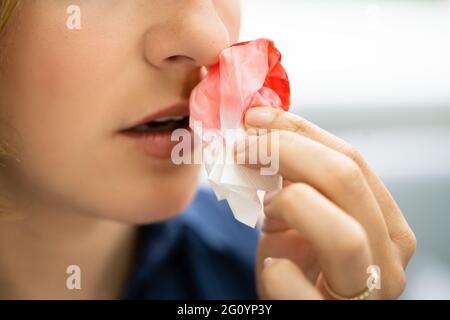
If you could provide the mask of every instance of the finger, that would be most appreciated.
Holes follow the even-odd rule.
[[[309,138],[329,147],[343,154],[353,160],[360,168],[379,205],[385,221],[391,239],[398,245],[403,248],[402,253],[402,259],[405,265],[408,262],[415,250],[416,241],[414,235],[394,199],[381,180],[373,171],[359,152],[348,143],[304,119],[291,113],[270,107],[263,107],[250,109],[246,115],[246,123],[248,128],[261,128],[285,130],[294,132]],[[259,112],[266,115],[262,117],[258,116]],[[267,121],[260,121],[264,119]]]
[[[345,296],[351,296],[364,290],[367,278],[366,270],[372,263],[371,250],[367,235],[362,226],[353,218],[311,186],[301,183],[296,183],[285,188],[275,195],[266,206],[264,211],[267,217],[284,221],[293,229],[298,231],[311,245],[315,252],[322,271],[331,287],[339,293]]]
[[[268,233],[273,233],[285,231],[290,229],[290,226],[285,223],[284,221],[267,217],[263,217],[262,231]]]
[[[289,228],[290,229],[273,232],[267,232],[263,231],[260,238],[257,254],[256,268],[256,272],[259,272],[263,264],[264,257],[286,258],[294,262],[299,267],[310,282],[315,284],[321,271],[321,267],[318,263],[317,256],[309,241],[295,229]]]
[[[378,264],[385,260],[394,258],[388,253],[392,253],[392,245],[383,216],[377,202],[368,185],[359,167],[350,159],[338,152],[313,140],[289,131],[276,131],[269,134],[257,136],[256,154],[264,153],[265,146],[271,146],[272,152],[270,156],[273,162],[278,162],[278,173],[285,178],[294,182],[303,182],[312,186],[349,214],[353,216],[366,230],[373,247],[379,249],[374,253]],[[246,156],[253,152],[252,145],[243,151]]]
[[[294,263],[287,259],[281,259],[267,258],[265,261],[265,265],[260,275],[261,293],[263,299],[292,300],[319,300],[323,299],[321,295],[311,282],[307,279],[303,273]]]

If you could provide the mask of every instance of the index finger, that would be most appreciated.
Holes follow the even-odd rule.
[[[354,161],[360,168],[364,175],[368,184],[380,206],[382,212],[385,218],[386,223],[391,239],[395,242],[400,242],[404,240],[404,236],[410,233],[410,228],[392,196],[378,176],[373,171],[359,152],[348,143],[304,119],[291,113],[270,107],[259,107],[250,109],[245,116],[246,124],[246,128],[255,128],[274,129],[290,131],[294,132],[318,142],[343,154]],[[263,113],[266,121],[251,121],[256,119],[255,113]]]

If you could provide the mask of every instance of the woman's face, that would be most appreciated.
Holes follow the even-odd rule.
[[[53,209],[57,211],[82,212],[92,215],[134,223],[150,222],[170,217],[184,208],[194,195],[199,171],[199,166],[177,166],[173,164],[162,143],[153,134],[144,147],[142,140],[128,136],[122,132],[143,119],[181,101],[180,108],[175,112],[186,115],[189,93],[199,80],[199,67],[214,63],[220,51],[238,39],[240,13],[239,0],[77,0],[41,0],[23,2],[1,40],[0,87],[0,137],[8,143],[11,154],[0,168],[1,189],[10,190],[12,199],[27,199],[27,205]],[[78,5],[81,10],[81,30],[67,28],[66,23],[70,15],[66,11],[70,5]]]

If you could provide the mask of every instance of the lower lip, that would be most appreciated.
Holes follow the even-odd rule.
[[[156,158],[165,159],[170,159],[171,157],[173,148],[180,142],[178,141],[172,141],[171,138],[173,130],[169,131],[151,132],[138,132],[126,131],[122,132],[125,136],[134,141],[138,150],[148,156]],[[182,128],[187,130],[190,132],[192,131],[188,128]]]

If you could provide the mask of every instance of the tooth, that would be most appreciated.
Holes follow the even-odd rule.
[[[158,122],[175,121],[179,121],[185,118],[185,116],[174,116],[172,117],[162,117],[154,120],[154,122]]]

